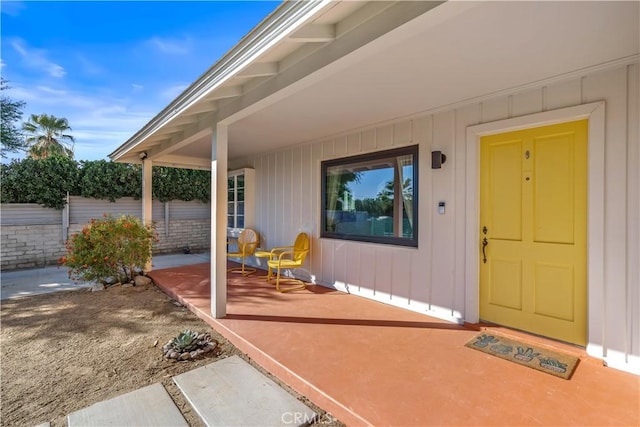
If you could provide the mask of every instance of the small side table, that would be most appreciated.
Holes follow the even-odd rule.
[[[271,270],[268,265],[268,262],[271,258],[272,253],[270,251],[262,250],[256,250],[255,254],[253,255],[257,258],[265,258],[266,260],[267,272],[267,276],[258,276],[261,278],[265,278],[268,283],[270,281],[272,277]]]

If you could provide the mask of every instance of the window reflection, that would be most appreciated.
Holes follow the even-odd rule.
[[[415,164],[417,157],[417,146],[408,148],[324,162],[323,167],[324,192],[323,199],[323,237],[331,237],[417,246],[416,215],[414,204],[416,190],[414,183],[417,176],[417,168]]]

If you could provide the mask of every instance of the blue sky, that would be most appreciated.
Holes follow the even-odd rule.
[[[278,6],[280,2],[254,1],[137,1],[65,1],[7,1],[1,0],[1,72],[11,88],[6,93],[11,99],[26,101],[23,120],[31,115],[44,113],[67,118],[76,139],[75,156],[77,160],[106,159],[108,154],[129,138],[230,49],[248,32]],[[8,157],[21,157],[10,153]]]

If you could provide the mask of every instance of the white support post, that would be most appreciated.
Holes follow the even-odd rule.
[[[212,142],[211,185],[211,260],[210,264],[211,304],[211,313],[214,318],[222,318],[226,316],[227,293],[227,229],[226,225],[227,213],[227,199],[228,129],[226,125],[219,124],[213,129]]]
[[[70,217],[70,196],[68,191],[66,197],[66,203],[62,211],[62,240],[63,244],[66,244],[68,237],[68,233]]]
[[[169,238],[169,234],[170,226],[169,228],[170,216],[170,208],[169,201],[168,201],[164,203],[164,221],[165,227],[164,225],[165,231],[165,237]]]
[[[152,161],[146,158],[142,160],[142,221],[145,226],[152,225]],[[149,259],[144,268],[145,273],[152,270],[152,259]]]

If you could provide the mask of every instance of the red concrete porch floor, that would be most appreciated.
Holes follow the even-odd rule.
[[[213,319],[210,315],[209,263],[153,271],[150,275],[159,287],[184,304],[259,364],[347,425],[404,426],[446,425],[451,426],[535,425],[554,426],[640,426],[640,377],[603,366],[601,361],[588,357],[582,349],[503,329],[499,332],[577,355],[581,360],[570,381],[562,379],[464,347],[465,343],[478,333],[477,328],[466,328],[420,314],[318,286],[309,286],[306,290],[282,294],[255,275],[248,278],[230,276],[228,283],[228,316],[223,319]]]

